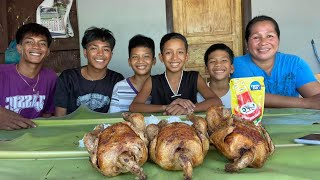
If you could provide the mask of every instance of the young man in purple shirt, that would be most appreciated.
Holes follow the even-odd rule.
[[[0,116],[5,118],[0,118],[0,129],[12,130],[26,128],[35,127],[35,125],[30,119],[41,117],[46,117],[51,116],[54,112],[54,106],[53,97],[55,89],[55,85],[57,77],[54,71],[42,67],[45,59],[49,54],[49,48],[52,38],[48,29],[41,25],[34,23],[29,23],[20,27],[16,33],[17,49],[20,55],[20,62],[17,64],[0,64],[0,83],[2,87],[0,90]]]

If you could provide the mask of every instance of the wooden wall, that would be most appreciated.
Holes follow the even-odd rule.
[[[0,3],[0,63],[4,63],[4,52],[11,40],[15,39],[15,34],[18,28],[22,25],[26,23],[32,22],[36,22],[36,10],[39,5],[44,1],[42,0],[1,0]],[[76,4],[76,0],[73,0],[73,4],[69,15],[73,30],[75,35],[72,38],[54,39],[50,47],[51,52],[48,58],[46,58],[44,66],[50,68],[54,70],[58,73],[66,69],[80,66],[79,34],[78,27],[77,13]]]

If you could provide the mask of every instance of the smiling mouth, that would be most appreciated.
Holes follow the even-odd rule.
[[[173,62],[169,64],[173,67],[178,67],[180,63],[178,62]]]
[[[137,69],[142,70],[146,69],[147,66],[143,65],[138,65],[140,66],[136,66]]]
[[[271,49],[267,48],[269,49],[258,49],[259,52],[267,52]]]
[[[218,74],[223,74],[227,71],[225,70],[214,70],[213,73]]]
[[[101,63],[105,61],[102,59],[95,59],[95,61]]]
[[[41,54],[40,53],[30,52],[29,54],[33,56],[40,56]]]
[[[213,72],[218,73],[224,73],[226,71],[224,70],[216,70]]]

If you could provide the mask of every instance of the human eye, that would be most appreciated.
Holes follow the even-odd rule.
[[[167,55],[171,55],[173,53],[170,51],[165,51],[164,54]]]
[[[94,46],[90,46],[89,49],[89,50],[93,51],[98,49],[98,48]]]
[[[255,41],[260,40],[261,36],[260,38],[261,35],[256,33],[252,34],[251,34],[249,38],[250,39]]]
[[[215,59],[211,59],[207,62],[209,62],[209,64],[215,63],[217,61]]]
[[[110,52],[112,50],[109,48],[104,48],[104,50],[103,48],[104,52]]]
[[[185,53],[186,52],[181,50],[177,52],[181,55],[184,55]]]
[[[29,39],[28,39],[24,41],[24,44],[28,44],[27,45],[35,43],[31,40]]]
[[[144,59],[150,59],[152,57],[150,55],[146,54],[145,56],[144,54]]]
[[[44,47],[48,46],[47,45],[47,42],[43,41],[42,40],[39,44]]]
[[[137,55],[133,55],[132,54],[131,59],[136,60],[134,59],[138,59],[138,56]]]
[[[267,38],[271,39],[272,37],[273,39],[274,35],[270,34],[266,36],[268,37]]]
[[[259,40],[259,37],[257,36],[252,36],[251,39],[255,40]]]

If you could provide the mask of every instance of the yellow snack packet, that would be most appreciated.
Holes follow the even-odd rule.
[[[260,125],[263,115],[264,105],[265,93],[264,78],[259,76],[259,77],[238,78],[234,78],[230,80],[231,100],[231,108],[232,114],[236,115],[240,117],[244,120],[253,121],[255,125]]]

